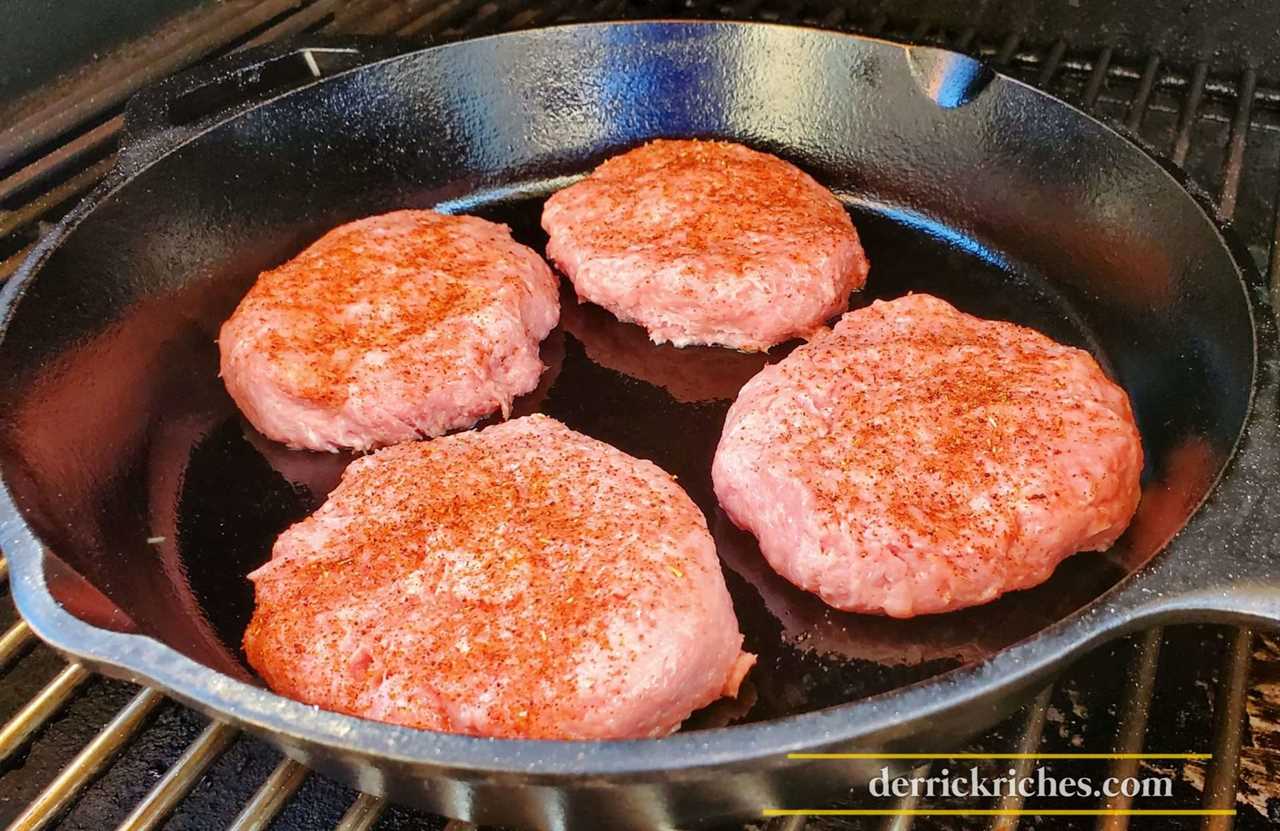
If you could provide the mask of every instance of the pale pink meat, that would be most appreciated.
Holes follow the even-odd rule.
[[[692,712],[724,696],[733,696],[755,658],[742,650],[743,640],[703,514],[668,473],[543,416],[533,415],[483,429],[384,449],[354,462],[322,508],[278,537],[271,561],[251,574],[257,603],[243,642],[250,662],[276,692],[331,710],[419,728],[484,736],[580,739],[654,737],[673,732]]]
[[[904,617],[970,607],[1045,581],[1060,561],[1078,551],[1108,549],[1124,530],[1138,506],[1143,452],[1128,398],[1087,352],[1061,345],[1030,329],[969,316],[930,295],[912,295],[848,313],[838,323],[747,383],[730,409],[713,465],[714,490],[730,519],[757,537],[762,553],[779,574],[839,609]]]
[[[221,371],[226,387],[250,422],[267,437],[294,447],[318,450],[367,449],[463,428],[496,411],[507,412],[514,398],[535,388],[542,371],[538,344],[558,322],[558,283],[547,265],[535,252],[513,240],[507,227],[469,216],[450,216],[423,210],[405,210],[359,220],[333,229],[289,262],[262,274],[220,331]]]
[[[746,351],[764,350],[782,341],[807,335],[847,308],[849,294],[865,284],[868,265],[853,225],[838,199],[809,175],[777,157],[726,142],[659,139],[607,161],[581,181],[551,196],[545,204],[542,223],[549,236],[547,254],[571,280],[580,299],[601,305],[623,320],[641,324],[655,343],[722,345]]]

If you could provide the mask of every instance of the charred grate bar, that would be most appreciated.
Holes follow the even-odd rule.
[[[122,123],[119,107],[139,87],[201,59],[306,32],[392,35],[432,42],[571,20],[667,15],[791,21],[944,46],[968,52],[1087,108],[1148,143],[1191,174],[1193,181],[1218,183],[1216,203],[1221,217],[1234,222],[1276,288],[1280,280],[1280,214],[1275,203],[1280,135],[1280,89],[1261,82],[1255,72],[1217,74],[1206,60],[1187,67],[1167,65],[1158,53],[1134,58],[1107,44],[1079,50],[1061,38],[1042,46],[1026,43],[1018,31],[987,38],[973,28],[948,32],[924,19],[893,19],[880,11],[861,18],[844,6],[816,11],[806,2],[716,4],[695,0],[673,7],[609,0],[591,3],[549,2],[532,7],[510,0],[359,0],[261,1],[226,4],[171,32],[167,41],[150,43],[143,59],[114,65],[108,76],[65,89],[0,135],[0,280],[13,273],[46,222],[54,221],[109,170]],[[333,827],[354,830],[413,821],[413,815],[370,795],[352,794],[220,723],[205,723],[148,689],[138,690],[76,753],[63,757],[51,779],[26,770],[21,757],[50,740],[60,713],[101,695],[103,683],[78,665],[55,666],[51,679],[12,711],[0,730],[0,790],[21,785],[30,792],[10,819],[12,829],[47,828],[92,796],[97,779],[135,752],[166,714],[181,720],[192,735],[179,757],[157,769],[151,786],[120,813],[121,828],[156,828],[198,795],[202,786],[228,773],[218,764],[229,755],[269,761],[261,782],[208,828],[315,827],[317,803]],[[1213,752],[1215,763],[1200,775],[1201,791],[1182,794],[1181,807],[1223,808],[1237,804],[1253,638],[1247,630],[1226,630],[1224,648],[1217,649],[1213,701],[1202,713],[1211,724],[1202,748]],[[1151,744],[1161,728],[1158,679],[1168,668],[1166,643],[1214,643],[1219,629],[1154,629],[1112,650],[1110,667],[1128,666],[1123,682],[1106,704],[1117,712],[1105,749],[1123,753],[1171,749]],[[981,752],[1034,752],[1067,734],[1068,746],[1078,737],[1058,707],[1082,689],[1071,670],[1062,681],[1042,691],[1029,710],[979,742]],[[5,609],[12,624],[0,637],[0,690],[24,681],[29,663],[50,667],[48,651],[35,645],[30,629]],[[769,822],[770,831],[828,828],[913,828],[912,817],[895,817],[882,824],[786,817]],[[1107,775],[1128,777],[1142,771],[1137,759],[1113,762]],[[1028,825],[1014,817],[996,817],[987,827],[1007,830]],[[1102,818],[1098,828],[1128,828],[1127,816]],[[1231,817],[1208,817],[1203,828],[1229,829]],[[1237,825],[1261,828],[1266,822],[1243,813]],[[1006,797],[996,808],[1022,809],[1024,800]],[[1098,807],[1129,808],[1133,801],[1118,797]],[[205,827],[188,814],[182,827]],[[0,558],[0,584],[8,578]],[[897,807],[920,807],[909,799]]]

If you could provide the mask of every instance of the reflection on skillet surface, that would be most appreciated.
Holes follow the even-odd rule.
[[[540,410],[574,428],[661,466],[676,476],[705,514],[715,534],[748,649],[761,655],[742,698],[696,713],[687,728],[760,720],[841,703],[911,683],[992,654],[1088,602],[1147,557],[1180,525],[1186,509],[1215,469],[1215,452],[1161,448],[1145,430],[1154,416],[1171,413],[1170,391],[1132,388],[1150,457],[1180,458],[1179,470],[1156,470],[1131,533],[1110,553],[1073,556],[1046,585],[967,612],[898,621],[834,612],[770,572],[749,536],[733,529],[718,511],[710,482],[710,465],[730,399],[765,360],[777,361],[795,344],[781,346],[764,358],[716,350],[679,350],[651,345],[640,330],[593,308],[577,308],[567,295],[563,324],[543,345],[543,360],[551,367],[538,390],[516,403],[518,413]],[[135,356],[153,353],[156,345],[132,343],[142,332],[165,342],[165,365],[121,363],[110,382],[147,390],[125,413],[162,413],[172,426],[158,445],[155,425],[137,424],[138,435],[104,421],[114,416],[98,412],[100,432],[153,443],[151,455],[105,503],[91,490],[45,512],[33,501],[25,506],[31,521],[70,558],[75,552],[140,550],[123,573],[112,558],[91,554],[69,564],[131,615],[136,626],[211,667],[248,677],[239,642],[252,610],[252,589],[244,575],[267,559],[276,535],[315,508],[336,482],[350,457],[293,451],[264,440],[245,425],[216,378],[215,329],[236,301],[226,288],[246,285],[243,276],[216,275],[186,299],[196,318],[174,321],[160,303],[134,309],[129,326],[119,327],[36,383],[51,383],[33,398],[47,407],[53,397],[74,412],[95,399],[66,379],[77,377],[76,361],[116,349]],[[937,294],[970,313],[1028,324],[1062,342],[1088,347],[1096,342],[1064,300],[1033,276],[1016,272],[975,245],[924,233],[892,215],[855,209],[855,220],[873,266],[866,293],[854,297],[855,305],[916,290]],[[517,240],[543,251],[539,199],[474,208],[480,215],[512,225]],[[80,421],[76,431],[43,431],[43,441],[14,452],[28,470],[56,470],[86,426]],[[97,513],[101,537],[89,544],[69,536],[55,516],[70,509]],[[160,525],[167,529],[164,545],[148,545],[136,529]],[[158,515],[142,519],[136,505],[147,505]],[[101,472],[80,471],[87,482],[104,477]],[[157,326],[148,330],[142,316],[152,316]]]
[[[762,710],[774,716],[811,710],[822,702],[834,704],[890,690],[987,657],[1060,619],[1115,582],[1124,571],[1106,555],[1086,554],[1066,560],[1046,583],[1029,590],[1010,593],[984,606],[905,620],[844,612],[828,606],[817,597],[794,586],[771,569],[750,533],[738,530],[721,510],[713,520],[712,532],[726,569],[726,577],[738,607],[761,606],[766,613],[746,623],[747,648],[759,654],[755,683]]]
[[[655,346],[642,326],[637,324],[623,323],[602,307],[577,301],[572,287],[564,280],[561,303],[561,328],[578,341],[590,362],[663,389],[680,404],[734,400],[740,388],[769,362],[785,354],[791,346],[786,344],[776,347],[772,355],[765,353],[746,353],[724,348],[704,346],[675,347],[669,344]]]

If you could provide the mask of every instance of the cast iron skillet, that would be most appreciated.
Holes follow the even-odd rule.
[[[656,22],[574,26],[493,37],[385,58],[385,45],[287,47],[237,57],[162,84],[130,105],[126,145],[110,179],[45,238],[6,289],[0,403],[3,538],[18,606],[37,633],[59,649],[105,671],[159,686],[189,704],[269,738],[295,758],[363,789],[481,823],[549,826],[683,825],[772,807],[808,806],[865,779],[879,763],[791,760],[788,752],[947,750],[997,721],[1070,657],[1108,637],[1165,620],[1218,619],[1265,625],[1280,621],[1276,336],[1259,277],[1175,176],[1128,140],[1063,103],[956,54],[819,31],[752,24]],[[1092,350],[1132,396],[1148,458],[1142,506],[1131,530],[1111,553],[1073,557],[1046,586],[966,613],[899,623],[832,613],[770,574],[751,542],[718,514],[706,474],[727,402],[760,361],[720,350],[659,350],[600,311],[566,304],[565,323],[546,345],[547,382],[520,406],[539,410],[673,470],[710,517],[749,646],[762,655],[743,700],[699,712],[687,730],[663,740],[620,742],[497,741],[416,731],[324,712],[275,696],[255,682],[237,647],[252,599],[244,574],[267,557],[274,534],[315,507],[346,460],[287,451],[251,433],[216,379],[216,330],[255,276],[341,221],[398,207],[439,205],[502,219],[536,247],[539,200],[610,154],[656,136],[726,136],[793,159],[845,198],[873,263],[868,292],[854,301],[929,290],[979,314],[1016,320]]]

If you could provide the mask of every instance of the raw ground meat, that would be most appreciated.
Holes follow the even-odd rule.
[[[832,330],[818,336],[746,383],[729,412],[713,466],[714,488],[721,504],[734,523],[754,534],[765,557],[779,574],[838,609],[903,617],[959,609],[1044,582],[1062,559],[1078,551],[1108,549],[1124,530],[1139,504],[1143,450],[1127,397],[1087,352],[1061,345],[1030,329],[965,315],[942,300],[926,295],[912,295],[847,313]]]
[[[368,449],[467,427],[495,411],[508,411],[514,398],[535,388],[542,371],[538,344],[556,324],[559,311],[558,282],[544,261],[532,250],[514,241],[507,227],[469,216],[451,216],[423,210],[405,210],[359,220],[333,229],[293,259],[261,275],[220,331],[221,373],[228,390],[250,422],[265,436],[293,447],[319,450]]]
[[[579,298],[601,305],[622,320],[641,324],[655,343],[722,345],[746,351],[760,351],[792,338],[806,336],[847,308],[849,294],[865,284],[868,266],[852,222],[838,198],[808,175],[780,158],[726,142],[659,139],[604,162],[585,179],[551,196],[545,205],[541,224],[549,234],[548,255],[573,283]]]
[[[538,414],[476,431],[388,448],[355,461],[323,507],[279,536],[270,562],[252,573],[257,605],[244,639],[246,655],[272,690],[327,709],[420,728],[485,736],[581,739],[655,737],[671,732],[696,709],[735,693],[755,657],[741,651],[743,641],[704,517],[670,474]]]

